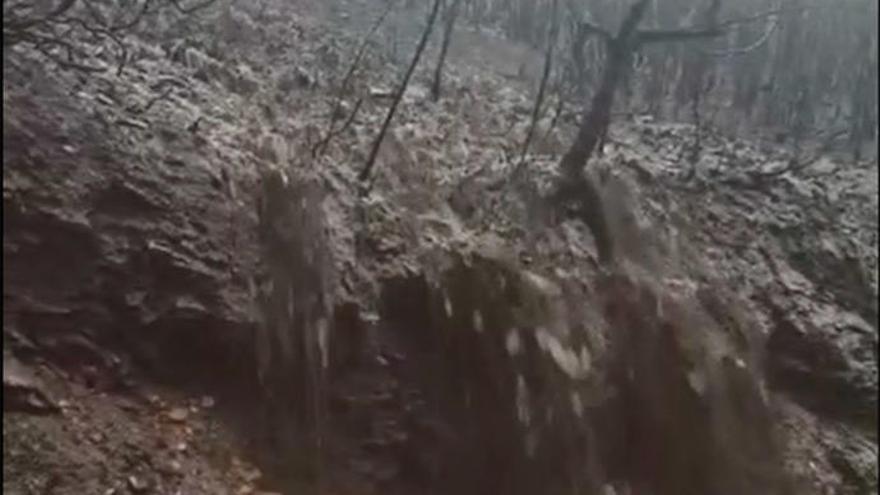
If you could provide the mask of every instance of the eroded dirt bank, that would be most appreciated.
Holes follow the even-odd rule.
[[[614,141],[596,166],[622,256],[614,267],[598,267],[592,238],[581,224],[550,218],[538,198],[549,182],[570,122],[540,141],[525,181],[499,192],[487,187],[512,170],[506,151],[525,134],[528,99],[505,77],[461,57],[452,61],[447,98],[429,103],[420,74],[383,151],[373,194],[358,204],[355,177],[387,101],[367,95],[394,84],[394,66],[381,51],[369,56],[353,94],[366,96],[361,113],[319,158],[310,155],[333,100],[333,79],[357,44],[347,19],[364,7],[349,6],[336,13],[277,4],[260,13],[237,9],[226,50],[195,42],[175,49],[147,36],[131,40],[138,57],[120,76],[111,71],[86,77],[56,68],[24,51],[4,73],[4,493],[257,493],[617,494],[868,493],[876,492],[877,345],[876,169],[854,167],[826,176],[754,180],[777,159],[742,142],[710,138],[696,176],[689,178],[676,161],[687,127],[625,122],[612,129]]]

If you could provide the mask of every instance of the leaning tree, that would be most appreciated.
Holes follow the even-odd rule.
[[[615,95],[631,68],[634,55],[643,47],[650,44],[716,37],[724,33],[722,25],[717,22],[717,12],[720,6],[720,0],[710,0],[706,17],[710,22],[707,26],[681,29],[641,29],[640,26],[651,0],[638,0],[629,10],[615,34],[595,24],[584,22],[581,28],[586,32],[599,37],[605,45],[606,59],[601,80],[581,120],[576,137],[562,158],[560,163],[561,173],[559,181],[551,199],[554,206],[564,208],[574,205],[574,211],[591,230],[596,241],[600,261],[607,262],[613,260],[614,250],[613,240],[607,225],[600,195],[596,187],[584,172],[585,167],[609,127]]]

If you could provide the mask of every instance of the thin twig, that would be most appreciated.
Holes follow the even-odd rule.
[[[158,95],[150,99],[143,107],[139,109],[135,107],[131,107],[127,109],[133,113],[138,114],[142,114],[148,111],[159,101],[167,99],[171,94],[174,88],[169,86],[165,91]]]
[[[800,13],[810,10],[830,8],[840,8],[840,4],[828,3],[830,4],[819,6],[815,5],[811,6],[788,8],[777,8],[759,13],[754,15],[740,18],[736,18],[720,22],[717,27],[724,29],[735,25],[748,23],[785,13],[790,12]]]
[[[41,18],[28,20],[18,21],[12,20],[3,23],[4,25],[4,32],[6,29],[15,30],[24,30],[47,22],[63,14],[72,8],[76,1],[77,0],[65,0],[53,10]]]
[[[75,62],[62,60],[58,56],[47,49],[41,44],[36,44],[35,48],[46,57],[61,67],[76,70],[83,72],[92,74],[106,71],[106,68],[88,65]]]
[[[4,45],[8,47],[23,42],[30,43],[41,53],[62,67],[87,72],[104,72],[106,68],[75,62],[76,57],[86,58],[88,56],[70,39],[78,27],[90,34],[95,41],[102,42],[108,39],[115,44],[119,52],[116,74],[121,75],[129,58],[129,52],[121,34],[135,27],[149,12],[154,0],[144,0],[133,18],[120,24],[109,25],[100,11],[87,0],[82,1],[88,15],[94,18],[94,23],[75,16],[64,16],[76,5],[76,0],[63,0],[60,4],[47,14],[37,19],[16,19],[12,16],[6,16],[12,19],[4,19],[3,28]],[[183,7],[179,0],[167,0],[171,5],[185,15],[213,4],[217,0],[209,0],[190,7]],[[66,61],[51,49],[52,46],[66,50]],[[15,10],[14,6],[7,9],[6,15]]]
[[[827,6],[813,6],[793,8],[777,8],[747,17],[737,18],[719,22],[706,28],[697,28],[662,30],[637,30],[635,38],[640,44],[647,44],[657,42],[684,41],[685,40],[719,36],[727,32],[727,28],[740,24],[752,22],[770,17],[773,17],[785,12],[801,12],[813,9],[832,7],[829,5]]]
[[[94,26],[79,18],[74,17],[53,22],[59,25],[66,25],[70,23],[76,24],[99,39],[102,37],[108,38],[116,44],[120,51],[119,60],[116,72],[117,76],[122,74],[126,62],[128,58],[128,52],[127,47],[123,41],[112,30]]]
[[[353,109],[346,120],[340,128],[336,130],[330,129],[327,135],[314,146],[312,148],[312,156],[316,157],[323,154],[332,139],[340,135],[348,129],[354,120],[363,103],[363,98],[359,98],[356,103]]]

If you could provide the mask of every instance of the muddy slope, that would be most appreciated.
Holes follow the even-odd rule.
[[[614,267],[598,268],[591,236],[579,223],[549,216],[539,202],[571,123],[539,140],[526,182],[498,191],[488,187],[511,170],[505,153],[524,135],[528,98],[502,76],[461,58],[453,60],[446,99],[429,103],[419,74],[382,152],[373,194],[358,203],[354,178],[386,103],[380,92],[395,81],[392,57],[376,49],[343,106],[349,110],[363,97],[361,112],[318,158],[310,155],[335,96],[332,80],[357,42],[347,20],[364,7],[342,6],[337,13],[277,4],[259,13],[238,9],[220,49],[196,42],[173,49],[146,35],[133,41],[139,58],[123,73],[79,77],[22,51],[4,77],[4,391],[16,398],[4,403],[4,492],[248,493],[260,489],[291,493],[628,493],[679,494],[869,493],[876,490],[877,344],[876,191],[865,186],[875,169],[854,167],[824,176],[756,180],[762,171],[778,165],[775,156],[734,141],[710,139],[696,175],[683,172],[675,157],[690,137],[687,127],[625,123],[612,130],[613,143],[596,166],[622,256]],[[51,466],[62,475],[49,479],[38,473]]]

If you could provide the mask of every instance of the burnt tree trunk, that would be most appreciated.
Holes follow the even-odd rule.
[[[613,37],[604,34],[607,51],[606,64],[599,87],[593,97],[587,111],[582,118],[576,138],[562,158],[560,165],[562,177],[553,198],[554,202],[563,206],[575,203],[575,213],[588,227],[592,232],[595,240],[600,261],[607,264],[613,257],[613,240],[609,231],[600,194],[597,188],[587,176],[583,174],[583,170],[609,126],[615,93],[631,63],[631,58],[637,46],[635,38],[636,29],[644,14],[649,2],[648,0],[639,0],[630,10],[617,35]]]
[[[574,205],[574,212],[591,230],[595,240],[600,261],[605,264],[613,259],[614,251],[613,239],[609,231],[600,194],[598,190],[583,170],[609,127],[615,94],[620,84],[624,81],[631,66],[634,53],[644,44],[714,37],[723,33],[717,26],[711,26],[707,29],[665,30],[639,30],[638,27],[651,0],[638,0],[629,10],[616,35],[612,35],[601,28],[590,24],[584,24],[584,28],[601,36],[605,42],[607,54],[605,67],[600,84],[580,124],[576,138],[561,160],[560,167],[562,173],[556,189],[551,199],[555,205],[565,208]],[[710,0],[710,11],[717,10],[720,0]]]
[[[628,47],[616,45],[618,41],[614,40],[609,44],[607,63],[599,87],[593,97],[587,111],[582,118],[576,138],[561,160],[561,168],[563,173],[569,176],[579,174],[592,155],[601,136],[605,131],[610,123],[611,112],[615,93],[628,67],[632,52]]]

